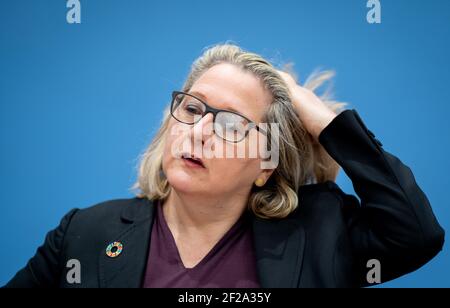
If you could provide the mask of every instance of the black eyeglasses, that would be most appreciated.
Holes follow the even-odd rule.
[[[252,128],[256,128],[259,131],[266,133],[259,126],[244,116],[232,111],[218,109],[211,107],[203,101],[191,94],[178,91],[172,92],[171,115],[179,122],[191,125],[196,123],[208,113],[213,113],[213,123],[214,133],[226,141],[236,143],[241,141],[246,138],[249,132]]]

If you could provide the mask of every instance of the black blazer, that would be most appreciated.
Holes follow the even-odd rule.
[[[253,216],[252,221],[257,268],[262,287],[346,287],[369,285],[366,280],[368,259],[376,259],[380,261],[382,282],[395,278],[419,268],[436,255],[442,248],[444,240],[444,231],[437,222],[426,196],[418,186],[410,169],[397,158],[384,150],[382,145],[366,127],[355,110],[344,110],[320,134],[319,141],[348,175],[361,202],[353,195],[346,194],[332,181],[302,186],[298,191],[299,207],[284,220],[264,220]],[[86,209],[74,209],[64,216],[59,226],[47,234],[45,241],[28,263],[7,283],[6,287],[140,287],[144,276],[154,212],[154,203],[142,197],[107,201]],[[71,259],[78,259],[81,265],[81,284],[70,284],[65,280],[68,269],[65,264]],[[119,240],[123,245],[123,252],[116,258],[107,257],[105,251],[108,244]]]

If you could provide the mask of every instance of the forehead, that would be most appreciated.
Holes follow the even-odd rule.
[[[191,88],[190,93],[197,96],[213,107],[220,109],[231,110],[242,114],[254,121],[260,121],[266,109],[271,101],[272,97],[269,91],[265,89],[261,80],[250,72],[247,72],[231,64],[219,64],[209,69],[198,78]]]

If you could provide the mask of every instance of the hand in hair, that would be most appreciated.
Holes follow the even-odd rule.
[[[282,76],[288,87],[291,95],[291,99],[295,109],[300,119],[307,130],[314,138],[317,142],[319,136],[322,131],[338,114],[331,109],[312,91],[299,85],[291,75],[285,72],[278,70],[278,73]]]

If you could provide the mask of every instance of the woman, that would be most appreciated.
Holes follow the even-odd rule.
[[[302,88],[289,73],[276,70],[266,59],[226,43],[209,49],[195,62],[181,92],[175,90],[159,131],[141,159],[138,179],[134,187],[140,191],[136,198],[107,201],[86,209],[73,209],[62,220],[59,226],[48,234],[44,243],[23,269],[8,283],[7,287],[318,287],[366,286],[371,283],[387,281],[417,269],[434,257],[443,247],[444,232],[436,220],[427,198],[417,184],[409,168],[398,159],[384,150],[382,145],[366,127],[355,110],[338,111],[343,105],[316,96],[313,92],[329,75],[319,75]],[[340,165],[351,180],[359,198],[345,193],[334,183]],[[264,144],[265,148],[253,156],[249,153]],[[220,155],[225,149],[228,154],[245,153],[245,155]],[[207,149],[215,155],[205,155]]]

